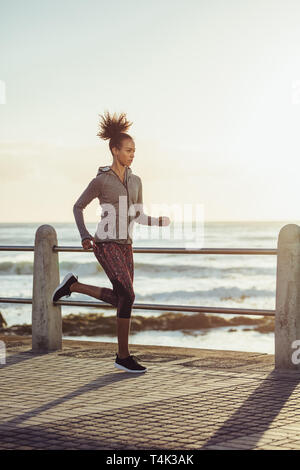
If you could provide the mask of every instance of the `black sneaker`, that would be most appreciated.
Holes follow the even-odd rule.
[[[78,276],[77,276],[72,273],[68,273],[60,284],[55,290],[52,297],[52,301],[54,302],[58,301],[61,297],[68,296],[69,298],[71,294],[70,287],[73,283],[78,281]]]
[[[119,358],[117,352],[116,354],[116,358],[114,366],[119,369],[122,370],[133,373],[142,373],[147,371],[147,368],[139,364],[134,356],[130,355],[126,358],[122,359]]]

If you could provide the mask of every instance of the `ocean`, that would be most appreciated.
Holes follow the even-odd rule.
[[[135,303],[146,303],[264,309],[275,310],[276,272],[276,255],[166,254],[150,254],[134,253],[135,270],[134,275]],[[159,228],[140,226],[134,229],[133,247],[184,247],[215,248],[277,248],[278,233],[285,224],[298,222],[250,222],[204,222],[201,233],[196,233],[191,223],[187,230],[190,235],[188,243],[173,232],[170,224],[172,239],[166,237],[166,228]],[[130,334],[130,344],[163,345],[211,349],[259,352],[274,354],[274,333],[261,333],[243,325],[239,325],[234,328],[220,327],[188,331],[142,331]],[[0,261],[1,297],[32,297],[33,263],[33,252],[0,251]],[[80,282],[106,287],[112,286],[92,252],[74,253],[59,252],[59,262],[61,279],[70,271],[78,275]],[[0,223],[0,245],[34,245],[35,232],[42,223]],[[0,303],[0,310],[8,325],[23,324],[31,324],[31,305]],[[79,234],[75,223],[53,223],[49,223],[56,229],[59,246],[81,246]],[[62,306],[62,315],[102,312],[106,316],[115,314],[115,309],[89,308]],[[74,339],[81,339],[116,342],[116,336],[78,336]],[[157,316],[165,312],[146,310],[133,310],[132,316]],[[96,300],[82,294],[74,293],[68,300]],[[91,234],[95,232],[96,224],[85,223]],[[218,314],[221,317],[232,318],[235,316]],[[69,335],[64,338],[72,339]]]

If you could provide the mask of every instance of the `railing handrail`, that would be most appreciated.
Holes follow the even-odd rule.
[[[263,255],[276,255],[278,250],[272,249],[232,248],[188,248],[176,247],[172,248],[162,247],[133,247],[133,253],[153,253],[176,254],[243,254],[256,255],[254,254]],[[54,252],[59,252],[88,251],[92,251],[92,249],[88,250],[84,250],[83,248],[79,248],[64,246],[54,246],[53,249]]]
[[[265,248],[188,248],[176,247],[172,248],[162,247],[133,247],[133,253],[149,253],[182,254],[230,254],[265,255],[277,255],[277,249]],[[81,247],[71,246],[63,246],[53,245],[53,252],[92,252],[92,248],[85,250]],[[0,245],[0,251],[34,251],[34,246],[14,245]]]
[[[34,251],[34,245],[1,245],[0,247],[0,251]]]
[[[149,304],[145,303],[133,303],[133,309],[146,310],[172,311],[199,312],[212,313],[235,314],[252,315],[275,316],[275,310],[253,309],[228,308],[218,307],[193,306],[187,305]],[[69,306],[92,307],[99,307],[108,309],[113,308],[111,304],[100,301],[76,301],[60,300],[54,303],[60,305]],[[10,298],[0,297],[0,303],[17,303],[32,304],[32,298]]]

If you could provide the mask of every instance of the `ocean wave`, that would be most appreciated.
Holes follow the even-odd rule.
[[[5,262],[1,262],[0,265],[0,275],[15,275],[32,274],[33,272],[33,263],[30,261],[23,261],[15,262],[7,261]]]
[[[82,263],[78,263],[71,261],[61,261],[59,264],[61,276],[68,272],[74,272],[82,276],[87,275],[92,275],[97,273],[103,270],[100,264],[96,262]],[[8,261],[0,263],[0,275],[33,275],[33,267],[34,265],[32,261],[19,261],[15,262]]]
[[[174,263],[173,265],[137,262],[134,265],[135,272],[139,272],[139,274],[154,275],[168,276],[170,275],[179,277],[185,274],[195,277],[217,278],[228,275],[237,274],[244,276],[270,276],[276,274],[276,269],[271,267],[264,267],[260,266],[256,267],[247,267],[243,266],[233,267],[199,266],[184,264],[183,265]],[[62,275],[67,272],[73,272],[82,276],[89,275],[93,275],[103,271],[101,265],[96,261],[83,263],[72,261],[60,261],[59,265],[61,274]],[[4,261],[0,263],[0,275],[33,275],[33,261]]]
[[[234,286],[232,287],[217,287],[212,289],[202,290],[194,290],[192,291],[182,290],[157,292],[145,295],[141,294],[136,295],[136,302],[145,301],[150,302],[148,301],[154,302],[170,300],[174,303],[177,300],[183,303],[185,298],[189,300],[194,299],[201,300],[201,298],[216,298],[222,300],[227,300],[240,301],[247,298],[260,297],[264,298],[269,297],[275,297],[275,291],[263,289],[256,289],[255,287],[248,289],[241,289],[238,287]]]
[[[172,272],[172,275],[177,275],[187,273],[197,277],[201,276],[204,277],[220,277],[220,275],[232,274],[251,275],[259,276],[264,275],[272,275],[276,274],[276,268],[259,266],[257,267],[246,266],[230,267],[219,267],[213,266],[213,267],[197,265],[181,264],[168,265],[137,262],[135,264],[135,270],[140,270],[146,273],[158,273],[160,274]]]

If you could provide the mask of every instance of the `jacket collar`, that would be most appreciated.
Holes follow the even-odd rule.
[[[100,166],[98,169],[97,176],[101,174],[102,173],[111,173],[113,172],[110,167],[111,166]],[[126,173],[127,171],[127,176],[130,176],[132,173],[132,171],[130,167],[125,167],[125,179],[126,177]]]

